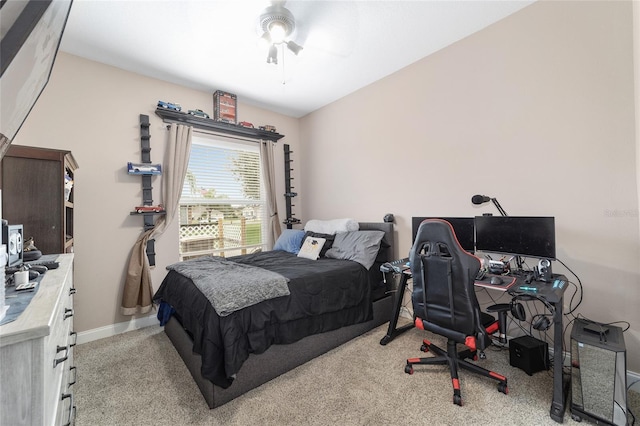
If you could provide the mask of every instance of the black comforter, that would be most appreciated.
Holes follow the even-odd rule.
[[[173,311],[187,331],[193,336],[194,351],[202,356],[202,376],[223,388],[229,387],[250,353],[262,353],[273,344],[292,343],[306,336],[370,320],[372,316],[371,286],[367,269],[353,261],[323,258],[313,261],[282,251],[270,251],[228,258],[233,261],[260,267],[279,273],[289,279],[290,295],[265,301],[223,317],[218,316],[208,300],[196,287],[191,280],[174,271],[168,273],[154,297],[154,301],[161,304],[159,317],[167,314],[168,309]]]

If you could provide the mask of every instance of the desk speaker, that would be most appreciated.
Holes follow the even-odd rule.
[[[626,382],[626,351],[622,329],[611,325],[602,325],[580,319],[575,319],[571,334],[571,410],[572,418],[577,421],[586,418],[599,424],[616,425],[627,425]]]
[[[2,225],[2,244],[6,244],[7,248],[8,259],[7,266],[12,266],[21,265],[23,258],[23,225]]]

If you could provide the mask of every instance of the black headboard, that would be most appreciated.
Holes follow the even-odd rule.
[[[360,230],[380,230],[386,233],[384,236],[381,249],[375,262],[387,262],[395,260],[394,246],[395,248],[394,239],[394,234],[393,223],[379,222],[359,222]],[[387,246],[386,250],[382,248]]]
[[[384,274],[380,270],[381,264],[395,260],[394,253],[394,234],[393,223],[377,222],[359,222],[359,230],[380,230],[385,232],[378,255],[374,264],[369,270],[369,278],[372,290],[372,300],[378,300],[388,295],[391,284],[391,280],[385,280]]]

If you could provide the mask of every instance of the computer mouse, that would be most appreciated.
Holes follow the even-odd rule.
[[[492,276],[490,280],[490,284],[493,285],[499,285],[503,284],[503,279],[497,276]]]

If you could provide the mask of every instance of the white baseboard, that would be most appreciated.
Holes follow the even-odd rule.
[[[159,322],[155,312],[151,315],[146,317],[134,318],[130,321],[106,326],[78,333],[77,344],[82,344],[131,331],[151,326],[158,326]]]
[[[632,390],[633,390],[639,393],[640,393],[640,375],[639,373],[627,370],[627,385],[631,391]]]

